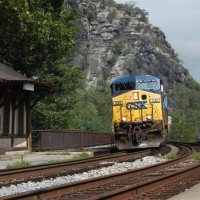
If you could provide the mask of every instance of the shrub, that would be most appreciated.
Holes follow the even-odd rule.
[[[8,164],[6,168],[8,169],[19,168],[23,167],[27,167],[31,165],[30,162],[22,160],[23,161],[18,161],[14,163],[10,164]]]
[[[92,10],[91,10],[88,15],[88,20],[91,22],[97,20],[97,13],[96,9]]]
[[[85,152],[81,153],[80,155],[74,156],[74,159],[78,160],[79,159],[84,159],[89,157],[89,154]]]
[[[194,153],[190,155],[189,158],[189,159],[200,160],[200,153]]]
[[[163,156],[162,158],[170,160],[174,160],[177,159],[177,155],[173,153],[172,154],[168,154]]]
[[[105,0],[104,3],[105,5],[110,7],[114,7],[116,4],[114,0]]]
[[[124,47],[125,47],[124,40],[123,39],[116,41],[113,45],[112,50],[113,54],[118,55],[120,55],[121,54]]]
[[[114,10],[110,11],[107,17],[107,20],[111,23],[113,20],[114,19],[116,18],[116,12],[117,14],[116,9],[112,9]]]

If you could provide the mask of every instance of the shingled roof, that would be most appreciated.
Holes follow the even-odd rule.
[[[0,85],[11,84],[18,84],[29,83],[33,84],[37,87],[46,89],[50,89],[51,87],[51,86],[45,83],[44,83],[30,79],[29,79],[18,72],[12,69],[1,63],[0,64]]]
[[[29,80],[29,79],[17,72],[1,63],[0,64],[0,81],[3,80],[1,81],[6,80]]]

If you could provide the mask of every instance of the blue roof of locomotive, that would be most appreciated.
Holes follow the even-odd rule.
[[[119,84],[131,82],[132,83],[136,83],[136,82],[141,80],[141,81],[145,80],[143,81],[154,80],[159,81],[160,79],[154,76],[150,75],[147,75],[143,76],[129,76],[120,78],[112,82],[111,85],[115,84]]]

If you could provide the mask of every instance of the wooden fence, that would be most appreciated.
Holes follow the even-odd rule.
[[[35,130],[31,132],[32,134],[32,138],[33,148],[37,151],[50,150],[71,149],[78,149],[82,150],[84,148],[94,146],[108,145],[112,145],[113,143],[113,138],[112,133],[105,133],[87,132],[80,130]]]

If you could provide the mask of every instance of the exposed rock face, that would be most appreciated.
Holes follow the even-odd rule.
[[[129,5],[116,4],[110,5],[106,4],[106,1],[100,0],[88,1],[90,0],[70,1],[68,0],[67,3],[81,11],[84,15],[83,19],[84,27],[74,61],[75,65],[82,68],[86,71],[87,77],[88,85],[99,84],[105,80],[110,82],[119,77],[131,75],[142,75],[151,74],[159,77],[163,80],[166,92],[170,92],[173,87],[178,86],[178,87],[187,86],[190,82],[191,78],[187,69],[184,68],[181,64],[170,44],[166,40],[165,35],[158,27],[154,27],[146,21],[146,12],[136,7]],[[129,9],[129,14],[126,10]]]

